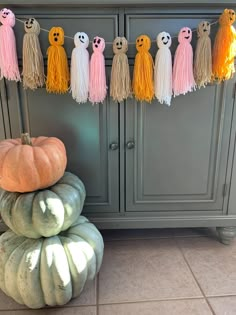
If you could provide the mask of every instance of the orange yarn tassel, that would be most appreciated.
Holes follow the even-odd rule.
[[[135,97],[138,101],[144,101],[151,102],[154,96],[154,88],[153,73],[154,65],[152,57],[149,52],[148,52],[151,46],[151,41],[149,37],[145,35],[140,35],[136,40],[136,48],[138,52],[136,55],[135,60],[133,76],[133,80],[132,84]]]
[[[232,25],[235,20],[235,14],[234,10],[225,9],[219,18],[219,22],[220,26],[216,35],[213,50],[213,65],[212,69],[213,75],[213,80],[218,80],[219,82],[230,79],[235,71],[234,64],[234,58],[236,54],[236,33],[235,29]]]
[[[64,30],[60,27],[52,27],[49,33],[49,41],[51,45],[48,49],[47,52],[48,57],[47,72],[46,90],[51,93],[65,93],[68,91],[69,77],[69,71],[67,57],[65,50],[62,46],[64,43]]]

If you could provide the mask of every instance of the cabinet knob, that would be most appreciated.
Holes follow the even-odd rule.
[[[129,143],[128,141],[126,145],[127,149],[132,149],[136,146],[135,145],[134,141],[129,141]]]
[[[117,150],[119,146],[118,143],[114,143],[116,142],[112,143],[109,145],[109,148],[112,150]]]

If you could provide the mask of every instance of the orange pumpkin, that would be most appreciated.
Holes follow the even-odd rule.
[[[67,162],[66,151],[63,142],[57,138],[53,137],[45,137],[41,136],[36,138],[30,138],[28,134],[22,134],[21,139],[7,139],[0,142],[0,186],[1,188],[11,192],[29,192],[48,187],[54,184],[63,176]]]

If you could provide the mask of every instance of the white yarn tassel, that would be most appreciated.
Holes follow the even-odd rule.
[[[84,103],[88,100],[89,82],[89,54],[87,48],[89,44],[89,39],[87,34],[83,32],[77,32],[74,37],[74,42],[76,47],[73,49],[71,59],[71,90],[72,96],[75,101],[79,103]]]
[[[154,78],[155,90],[155,95],[158,100],[161,104],[165,103],[169,106],[171,105],[172,91],[172,60],[171,53],[169,48],[171,45],[171,38],[170,34],[165,32],[160,32],[157,37],[157,44],[159,49],[156,55],[155,62]]]

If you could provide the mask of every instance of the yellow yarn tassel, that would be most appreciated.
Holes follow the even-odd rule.
[[[65,50],[62,46],[64,43],[64,30],[60,27],[52,27],[49,33],[49,41],[51,45],[47,51],[48,58],[47,73],[46,90],[51,93],[65,93],[68,91],[69,85],[68,87],[69,81],[69,71],[67,57]]]
[[[235,14],[234,10],[229,9],[225,9],[221,15],[219,19],[219,23],[220,25],[217,33],[215,38],[213,50],[213,80],[217,80],[219,82],[230,79],[235,71],[234,64],[234,58],[236,54],[236,33],[235,29],[232,24],[234,23],[235,19]]]
[[[139,101],[144,101],[151,102],[154,96],[154,88],[153,73],[154,65],[152,57],[148,51],[151,46],[151,41],[149,37],[145,35],[140,35],[136,40],[136,48],[138,51],[136,55],[135,60],[132,85],[135,98]]]

